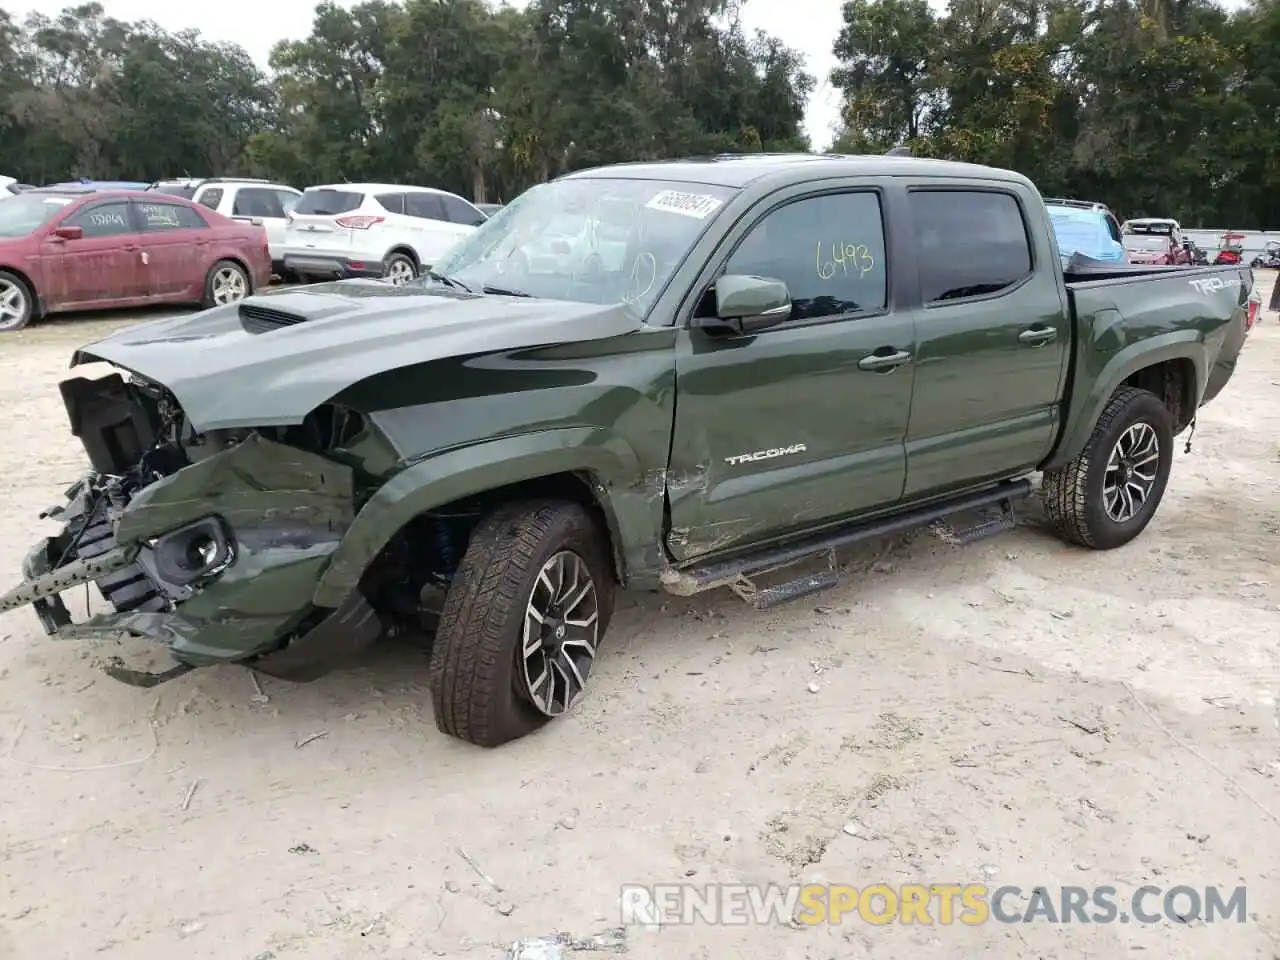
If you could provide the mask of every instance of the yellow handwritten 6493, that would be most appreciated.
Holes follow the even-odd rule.
[[[875,268],[875,261],[866,245],[833,241],[828,245],[818,240],[816,250],[815,264],[818,278],[824,280],[831,279],[839,270],[842,276],[854,275],[858,280]]]

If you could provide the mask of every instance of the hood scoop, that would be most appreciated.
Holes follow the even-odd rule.
[[[308,318],[307,316],[254,303],[242,302],[237,309],[241,323],[247,333],[259,334],[305,322]]]

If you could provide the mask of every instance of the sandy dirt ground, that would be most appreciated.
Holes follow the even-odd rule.
[[[45,639],[29,609],[0,616],[0,957],[52,958],[499,958],[511,942],[563,932],[583,938],[617,926],[620,885],[681,882],[1049,885],[1159,886],[1247,886],[1245,923],[947,925],[685,926],[627,930],[614,949],[634,958],[744,960],[879,958],[1262,958],[1280,957],[1280,317],[1266,313],[1225,393],[1203,411],[1191,454],[1179,449],[1160,513],[1139,541],[1109,554],[1069,549],[1039,529],[1031,508],[1016,532],[959,548],[926,532],[852,552],[839,589],[762,614],[723,592],[686,601],[651,595],[623,598],[589,697],[574,715],[506,748],[487,752],[444,738],[433,727],[420,648],[388,645],[352,669],[305,686],[263,679],[261,697],[244,668],[200,670],[148,693],[117,684],[94,668],[107,649]],[[55,389],[73,349],[128,320],[92,316],[5,336],[0,348],[0,402],[6,417],[0,453],[0,571],[16,582],[21,555],[43,527],[37,516],[84,468]],[[529,958],[614,956],[547,945]]]

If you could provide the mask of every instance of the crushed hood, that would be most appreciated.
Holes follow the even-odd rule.
[[[71,365],[103,360],[169,388],[196,430],[299,424],[310,411],[350,386],[374,374],[448,357],[620,336],[641,328],[641,321],[629,308],[553,300],[460,294],[437,288],[399,287],[377,281],[347,281],[252,297],[236,304],[129,328],[75,351]],[[283,317],[292,321],[282,326],[269,321]]]

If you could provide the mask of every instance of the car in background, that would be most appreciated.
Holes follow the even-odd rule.
[[[1192,255],[1191,251],[1174,242],[1172,236],[1157,234],[1128,234],[1123,236],[1123,242],[1130,263],[1145,265],[1187,265],[1191,263]]]
[[[234,302],[269,284],[271,275],[267,238],[262,228],[231,220],[184,199],[140,191],[105,192],[83,187],[31,189],[0,204],[0,333],[21,329],[34,319],[67,311],[189,302],[209,306]]]
[[[506,205],[499,203],[476,203],[475,207],[487,216],[485,217],[491,217]]]
[[[374,183],[344,183],[307,187],[288,219],[283,247],[284,270],[306,281],[315,278],[386,278],[397,284],[406,283],[425,272],[458,241],[488,219],[479,209],[456,194],[432,188]]]
[[[22,183],[12,177],[0,175],[0,200],[19,194],[33,188],[30,185]]]
[[[80,188],[96,191],[142,190],[148,185],[144,182],[130,181],[91,180],[84,177],[78,180],[56,183],[40,189],[62,190]]]
[[[1061,255],[1065,260],[1077,254],[1099,261],[1121,263],[1128,261],[1117,219],[1105,205],[1093,202],[1061,199],[1045,199],[1045,204]]]
[[[189,199],[232,219],[242,220],[264,227],[271,251],[273,272],[288,279],[283,262],[283,253],[287,227],[287,217],[302,196],[302,192],[290,186],[263,180],[231,178],[212,178],[200,182],[195,186]]]

